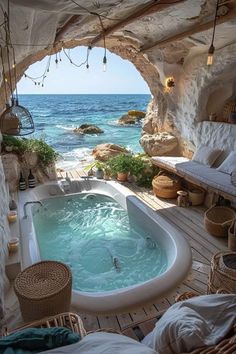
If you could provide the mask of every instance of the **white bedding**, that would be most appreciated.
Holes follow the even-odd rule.
[[[208,346],[217,344],[228,333],[236,319],[236,294],[220,295],[210,295],[200,296],[174,304],[162,317],[156,324],[156,326],[150,334],[144,338],[143,343],[151,347],[159,354],[176,354],[185,352],[189,352],[197,348],[204,346]]]
[[[102,332],[97,333],[89,334],[79,342],[68,346],[66,346],[43,352],[45,354],[158,354],[154,350],[128,337],[121,335]]]

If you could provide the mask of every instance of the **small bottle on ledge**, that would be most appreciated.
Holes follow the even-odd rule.
[[[31,168],[30,171],[28,178],[28,184],[29,188],[34,188],[36,185],[36,181],[34,175],[32,173]]]
[[[26,182],[24,177],[23,176],[22,172],[20,173],[19,186],[19,190],[24,191],[22,190],[26,190]]]

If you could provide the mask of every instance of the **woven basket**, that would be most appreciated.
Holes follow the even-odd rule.
[[[188,191],[189,199],[190,203],[191,201],[191,205],[195,206],[203,204],[205,195],[205,191],[201,189],[197,188],[193,188]]]
[[[42,261],[27,268],[18,275],[15,280],[14,289],[19,301],[22,315],[25,322],[30,321],[43,318],[43,317],[55,315],[64,312],[68,312],[70,308],[72,284],[72,278],[70,270],[66,265],[60,262],[52,261]]]
[[[227,207],[221,206],[213,206],[206,211],[204,215],[204,223],[205,227],[210,234],[214,236],[223,237],[227,237],[228,233],[228,229],[232,221],[236,216],[234,210]]]
[[[236,219],[234,219],[231,224],[228,230],[228,247],[231,251],[235,252],[236,250]]]
[[[207,294],[217,293],[236,293],[236,252],[230,252],[232,253],[227,252],[221,253],[223,252],[218,252],[212,257],[211,264],[210,274],[209,276]]]
[[[177,177],[165,174],[159,174],[153,178],[152,182],[153,190],[154,194],[158,197],[170,199],[173,198],[177,198],[177,191],[181,189],[181,186],[180,179]]]

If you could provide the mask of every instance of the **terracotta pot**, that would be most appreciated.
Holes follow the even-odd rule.
[[[128,173],[120,172],[121,173],[117,173],[117,180],[123,182],[127,181]]]

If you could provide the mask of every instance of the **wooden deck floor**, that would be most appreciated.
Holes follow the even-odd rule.
[[[134,184],[126,183],[125,185],[137,195],[143,202],[147,204],[169,222],[174,227],[179,230],[189,243],[191,247],[193,260],[192,268],[187,278],[180,285],[164,298],[156,300],[149,304],[127,313],[102,316],[95,316],[88,314],[80,314],[84,322],[87,331],[102,328],[112,328],[122,330],[126,327],[140,321],[144,321],[150,319],[155,319],[164,310],[174,303],[176,295],[186,291],[193,291],[202,294],[206,293],[207,287],[207,280],[210,267],[210,261],[213,254],[219,251],[227,250],[227,240],[217,238],[212,236],[204,229],[203,222],[203,217],[205,209],[203,206],[195,207],[181,208],[176,205],[176,200],[159,199],[153,195],[152,190],[138,187]],[[84,171],[75,170],[68,173],[71,178],[77,178],[84,174]],[[65,173],[61,172],[57,174],[59,178],[65,177]],[[150,331],[149,326],[145,324],[144,333]],[[150,328],[152,325],[150,320],[150,322]]]

